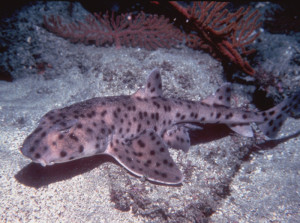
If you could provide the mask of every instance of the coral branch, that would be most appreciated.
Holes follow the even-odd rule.
[[[246,50],[246,46],[253,42],[258,37],[259,33],[254,33],[260,25],[258,22],[259,16],[258,12],[256,11],[250,13],[250,7],[245,10],[242,6],[238,11],[231,13],[225,8],[228,3],[226,2],[194,2],[193,5],[186,8],[180,5],[176,2],[169,2],[177,11],[188,19],[188,25],[190,29],[186,35],[186,44],[190,47],[196,49],[203,49],[209,51],[214,56],[220,59],[227,59],[235,64],[243,71],[250,75],[254,75],[255,72],[248,62],[242,58],[241,54],[246,55],[251,53],[255,50]]]
[[[95,13],[94,16],[89,15],[85,18],[85,22],[73,22],[69,24],[63,24],[60,16],[51,16],[47,18],[44,15],[44,23],[46,28],[50,31],[64,38],[68,39],[72,42],[82,42],[86,44],[90,43],[94,43],[98,46],[107,44],[110,45],[115,44],[118,49],[122,45],[135,47],[138,46],[148,49],[154,49],[161,47],[169,48],[175,45],[182,40],[183,36],[181,32],[177,28],[170,24],[168,19],[163,16],[151,15],[146,15],[142,12],[133,17],[130,13],[128,13],[115,16],[113,12],[111,16],[107,13],[103,14],[99,13],[100,14]]]

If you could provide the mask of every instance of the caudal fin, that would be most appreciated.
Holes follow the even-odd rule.
[[[267,136],[271,138],[273,138],[276,136],[284,122],[288,116],[298,116],[300,112],[300,91],[298,91],[294,96],[287,98],[283,101],[274,107],[268,110],[260,112],[260,113],[264,118],[264,122],[260,124],[258,124],[258,126],[263,133]]]

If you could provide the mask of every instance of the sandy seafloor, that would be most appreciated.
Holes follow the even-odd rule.
[[[136,48],[97,47],[93,45],[73,44],[47,31],[41,26],[43,14],[49,15],[59,11],[62,16],[65,12],[69,3],[48,3],[47,7],[41,2],[20,11],[14,21],[18,30],[18,35],[11,34],[16,41],[2,58],[7,58],[14,65],[13,74],[15,78],[13,82],[0,81],[0,222],[300,222],[300,153],[299,120],[289,118],[278,136],[281,140],[264,143],[260,140],[242,137],[221,126],[194,133],[199,143],[191,147],[187,153],[170,149],[172,157],[184,174],[186,178],[180,186],[167,186],[155,184],[130,174],[111,158],[102,156],[88,158],[44,168],[24,157],[19,150],[23,141],[36,127],[40,118],[51,109],[60,108],[89,98],[133,93],[142,86],[149,72],[156,67],[161,71],[165,97],[179,97],[194,100],[198,100],[212,94],[225,80],[222,65],[208,54],[181,46],[175,49],[160,49],[152,51]],[[254,87],[234,84],[233,106],[248,106],[254,110],[250,93]],[[48,64],[44,70],[36,69],[35,64],[42,61]],[[75,3],[75,12],[85,13],[79,4]],[[286,78],[297,84],[299,80],[296,75]],[[292,50],[283,39],[281,47],[286,47],[285,51]],[[293,48],[297,42],[289,41]],[[269,34],[262,34],[263,40]]]

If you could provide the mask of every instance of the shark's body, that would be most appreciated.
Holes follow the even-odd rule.
[[[40,163],[44,166],[68,161],[98,154],[107,154],[112,156],[129,171],[139,176],[144,176],[148,179],[157,182],[168,184],[177,184],[182,182],[183,176],[169,154],[168,148],[170,147],[187,151],[190,146],[189,129],[196,128],[199,124],[212,123],[219,123],[226,124],[233,130],[245,136],[253,136],[250,123],[257,123],[261,130],[269,137],[274,137],[278,131],[286,117],[292,113],[299,112],[300,97],[299,92],[292,98],[287,99],[273,108],[263,112],[253,112],[230,108],[230,84],[227,83],[217,90],[216,94],[198,102],[185,100],[164,98],[162,94],[162,86],[159,72],[156,68],[151,73],[144,88],[129,96],[122,96],[95,98],[60,109],[50,111],[41,119],[39,125],[35,131],[27,137],[21,149],[22,153],[36,162]]]

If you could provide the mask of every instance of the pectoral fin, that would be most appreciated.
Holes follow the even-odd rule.
[[[155,132],[151,130],[147,130],[132,139],[126,139],[121,141],[117,135],[113,137],[112,141],[108,147],[106,153],[112,156],[121,164],[128,170],[134,174],[139,176],[143,176],[152,181],[168,184],[178,184],[182,182],[183,176],[181,172],[174,162],[168,151],[167,147],[159,136]]]

